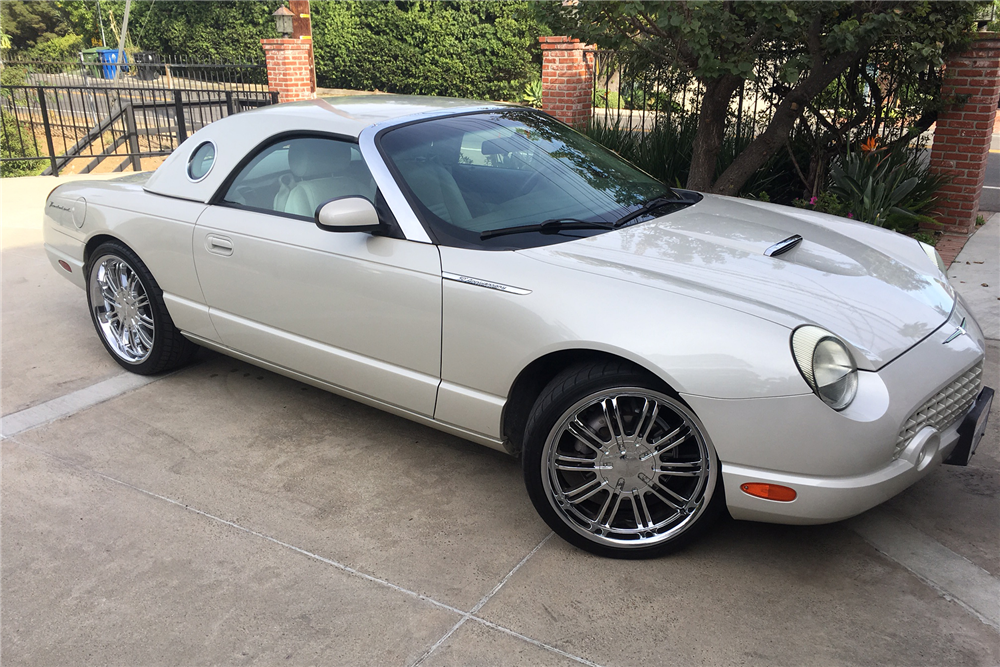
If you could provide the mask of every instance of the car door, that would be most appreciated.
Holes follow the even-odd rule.
[[[440,257],[436,246],[361,232],[340,233],[321,230],[311,218],[316,207],[333,198],[359,194],[375,202],[375,184],[355,144],[324,136],[297,136],[277,140],[264,147],[223,186],[224,194],[199,217],[193,240],[195,264],[212,321],[224,346],[371,398],[429,417],[433,414],[440,369],[441,293]]]

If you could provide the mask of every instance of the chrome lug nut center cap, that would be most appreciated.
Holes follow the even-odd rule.
[[[621,482],[625,490],[643,488],[647,486],[647,481],[653,478],[656,471],[656,457],[652,456],[643,461],[649,452],[643,447],[628,443],[621,452],[616,447],[606,452],[602,458],[600,467],[604,478],[610,485],[616,486]]]

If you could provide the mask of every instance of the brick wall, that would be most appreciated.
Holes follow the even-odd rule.
[[[315,98],[312,71],[312,47],[310,41],[295,39],[262,39],[261,43],[265,56],[269,90],[279,93],[279,102],[287,102]]]
[[[931,155],[931,170],[950,177],[951,183],[943,188],[943,196],[935,217],[942,226],[945,233],[966,236],[973,231],[986,171],[986,165],[1000,94],[1000,35],[985,33],[979,36],[965,53],[954,55],[947,60],[941,94],[944,101],[955,100],[938,115]]]
[[[544,36],[539,38],[541,45],[543,60],[542,67],[542,107],[544,111],[575,127],[581,128],[586,126],[591,117],[591,112],[593,89],[593,47],[583,44],[579,40],[563,36]]]

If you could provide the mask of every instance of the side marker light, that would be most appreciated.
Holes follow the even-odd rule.
[[[775,501],[788,502],[795,500],[797,493],[793,488],[774,484],[758,483],[743,483],[740,488],[743,492],[749,495]]]

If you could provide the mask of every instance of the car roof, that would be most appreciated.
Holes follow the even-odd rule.
[[[230,173],[248,153],[273,136],[291,132],[312,132],[337,134],[355,140],[365,128],[445,113],[455,113],[507,106],[501,103],[452,98],[383,94],[327,97],[262,107],[233,115],[211,123],[187,138],[163,163],[146,182],[144,189],[151,193],[207,203]],[[186,174],[187,165],[194,151],[209,140],[215,145],[216,153],[214,164],[204,179],[194,182]]]

